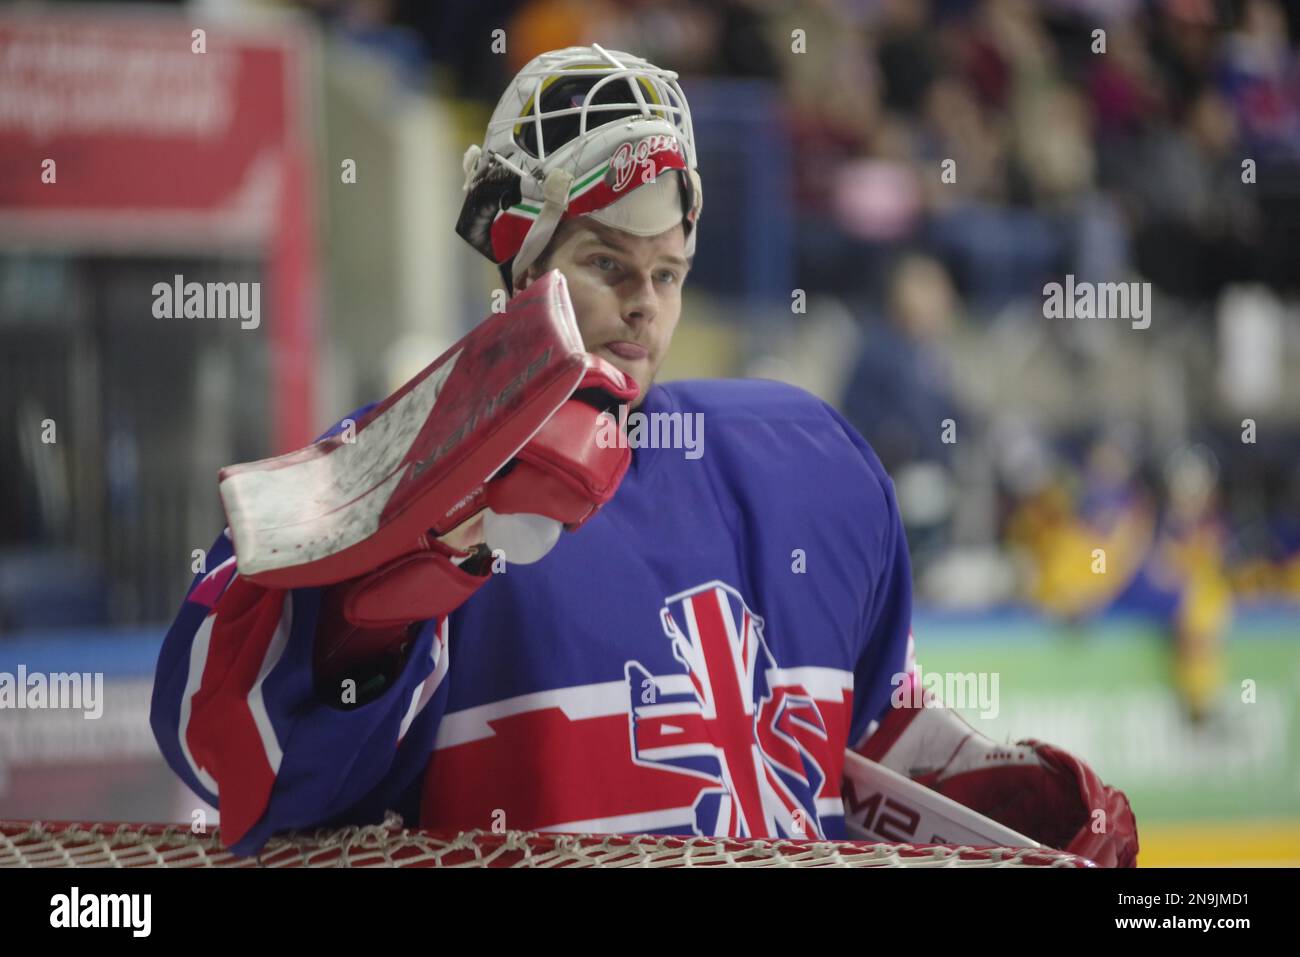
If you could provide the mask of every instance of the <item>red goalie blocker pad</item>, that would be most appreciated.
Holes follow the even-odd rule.
[[[416,548],[424,535],[442,535],[480,508],[483,482],[514,456],[571,395],[583,377],[587,362],[562,273],[552,271],[511,300],[505,312],[494,314],[356,423],[354,434],[342,433],[280,457],[225,467],[218,482],[242,576],[264,587],[291,588],[332,584],[365,574]]]

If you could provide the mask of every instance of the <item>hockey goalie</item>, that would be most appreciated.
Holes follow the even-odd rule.
[[[223,838],[238,854],[254,853],[278,830],[380,821],[390,808],[418,827],[840,839],[883,832],[856,813],[867,767],[960,810],[944,820],[988,825],[1111,866],[1133,866],[1139,844],[1129,802],[1076,757],[1036,740],[999,746],[941,706],[892,707],[898,675],[914,674],[909,557],[891,482],[867,443],[825,402],[788,385],[765,381],[655,382],[681,314],[681,294],[698,238],[703,198],[688,105],[674,74],[629,54],[595,46],[547,52],[527,64],[500,98],[483,140],[464,154],[465,200],[456,232],[497,265],[513,299],[393,395],[344,419],[314,445],[293,454],[223,469],[218,486],[228,521],[167,634],[158,665],[150,720],[165,757],[190,788],[220,810]],[[646,415],[702,417],[708,436],[700,455],[611,437],[631,408]],[[916,815],[908,831],[884,835],[924,843],[959,838]]]

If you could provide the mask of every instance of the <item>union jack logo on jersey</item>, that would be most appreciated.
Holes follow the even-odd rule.
[[[660,612],[663,630],[686,674],[653,675],[636,660],[624,665],[631,700],[630,721],[632,757],[636,763],[701,778],[701,788],[693,806],[695,832],[702,836],[824,838],[815,803],[830,765],[828,728],[814,699],[799,683],[785,682],[763,636],[764,620],[752,612],[736,589],[715,580],[668,598]]]

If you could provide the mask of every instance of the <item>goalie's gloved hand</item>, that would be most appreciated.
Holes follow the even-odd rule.
[[[630,464],[631,452],[625,443],[607,441],[615,434],[617,405],[635,400],[638,385],[604,359],[588,355],[589,367],[574,394],[542,427],[529,443],[487,485],[484,540],[491,549],[502,551],[506,560],[528,564],[541,558],[557,542],[561,527],[576,531],[613,497]]]
[[[631,451],[625,443],[603,441],[613,426],[604,413],[637,396],[637,386],[617,368],[596,356],[588,356],[589,367],[573,396],[559,408],[517,455],[483,486],[481,519],[468,520],[454,545],[424,535],[409,553],[365,575],[324,589],[315,647],[317,676],[330,682],[378,660],[399,667],[411,624],[445,616],[461,605],[490,578],[495,548],[505,560],[525,563],[538,560],[555,544],[561,528],[578,529],[612,498],[630,465]]]
[[[1124,792],[1104,784],[1087,763],[1059,748],[1029,738],[1014,745],[1001,745],[975,730],[954,710],[932,707],[892,708],[860,751],[867,757],[908,776],[942,794],[1045,845],[1084,857],[1106,867],[1135,867],[1139,845],[1135,818]]]
[[[1126,795],[1122,791],[1106,785],[1086,762],[1060,748],[1032,739],[1024,739],[1015,746],[1030,751],[1037,759],[1040,771],[1026,775],[1029,794],[1024,800],[1004,802],[1004,812],[1010,819],[1020,818],[1024,824],[1023,832],[1045,844],[1089,859],[1104,867],[1135,867],[1138,848],[1136,821]],[[954,775],[945,784],[945,793],[969,791],[973,800],[980,800],[980,784],[963,781]]]

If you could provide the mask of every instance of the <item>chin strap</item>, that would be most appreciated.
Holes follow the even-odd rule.
[[[464,176],[462,191],[468,193],[478,170],[479,160],[482,153],[481,146],[472,143],[467,149],[463,156],[462,165]]]
[[[512,271],[514,286],[518,288],[520,280],[529,266],[533,263],[545,248],[568,207],[569,196],[573,181],[573,174],[563,169],[555,169],[550,172],[543,184],[543,202],[542,207],[515,257]]]

